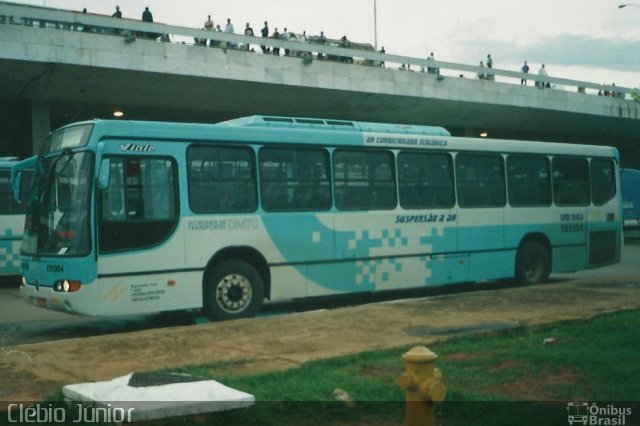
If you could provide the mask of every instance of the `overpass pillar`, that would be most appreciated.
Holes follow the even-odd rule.
[[[32,152],[36,155],[40,150],[46,137],[51,130],[51,116],[50,105],[48,101],[32,101],[31,106],[31,117],[32,139]]]

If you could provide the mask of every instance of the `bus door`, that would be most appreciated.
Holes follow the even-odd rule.
[[[394,278],[400,267],[398,256],[407,250],[407,238],[397,226],[395,222],[397,201],[394,168],[395,157],[391,151],[373,150],[337,149],[333,156],[333,165],[335,192],[335,244],[336,262],[334,266],[332,290],[339,292],[367,292],[402,284],[401,280]]]
[[[513,263],[504,261],[505,236],[504,231],[504,216],[506,201],[506,191],[503,156],[496,154],[483,154],[465,153],[456,155],[456,173],[457,199],[459,208],[457,221],[458,229],[458,252],[467,257],[469,272],[469,279],[473,281],[501,277],[508,277],[513,275]]]
[[[118,143],[105,147],[99,173],[99,190],[97,196],[98,248],[98,269],[100,281],[100,311],[111,314],[151,312],[162,310],[190,308],[199,305],[200,292],[188,295],[186,283],[181,281],[177,271],[184,268],[184,242],[181,233],[175,232],[180,218],[179,208],[177,160],[167,154],[162,154],[159,146]],[[127,151],[145,152],[149,155],[137,154],[129,155]],[[116,151],[110,155],[108,148]]]
[[[584,268],[587,264],[587,240],[586,236],[587,210],[590,203],[589,164],[587,158],[554,157],[552,163],[553,196],[557,214],[556,231],[550,234],[551,242],[553,249],[552,263],[554,271],[573,271]]]
[[[398,258],[399,267],[404,273],[402,282],[413,286],[436,285],[466,281],[468,276],[467,262],[458,255],[458,242],[457,231],[458,211],[455,201],[453,162],[452,157],[446,152],[404,151],[397,154],[397,166],[399,202],[402,211],[395,216],[394,242],[398,247],[402,246],[403,250],[400,254],[407,256]]]
[[[617,178],[616,165],[613,159],[591,159],[590,166],[591,200],[592,204],[587,213],[588,251],[588,266],[593,267],[613,263],[619,261],[622,241],[621,226],[623,220],[620,210],[620,191],[616,189],[620,187]]]

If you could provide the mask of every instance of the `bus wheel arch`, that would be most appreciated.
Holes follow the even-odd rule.
[[[552,252],[551,245],[547,237],[543,234],[530,234],[523,238],[517,250],[515,262],[515,279],[517,283],[525,285],[530,285],[542,283],[548,280],[552,266]]]
[[[208,263],[203,278],[203,313],[212,320],[225,320],[252,317],[256,315],[262,305],[264,299],[270,292],[270,276],[268,266],[265,259],[255,249],[240,247],[236,247],[223,250],[216,254]]]

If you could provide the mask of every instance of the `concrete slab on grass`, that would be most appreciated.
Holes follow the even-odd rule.
[[[250,407],[255,403],[255,396],[233,389],[213,380],[201,380],[188,375],[169,373],[133,373],[108,381],[74,384],[64,386],[62,390],[66,401],[91,404],[92,409],[102,409],[100,415],[109,419],[122,418],[126,421],[138,421],[201,414]]]

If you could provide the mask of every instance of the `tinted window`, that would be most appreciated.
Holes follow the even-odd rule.
[[[261,201],[264,209],[268,211],[300,211],[329,210],[331,206],[331,190],[330,186],[328,154],[325,150],[319,149],[262,148],[259,153]]]
[[[100,243],[100,251],[105,252],[119,250],[140,248],[158,244],[169,236],[177,223],[178,215],[176,182],[177,176],[174,163],[167,159],[111,158],[109,187],[101,192]]]
[[[417,153],[401,152],[398,156],[398,174],[400,203],[403,208],[410,209],[437,208],[447,208],[454,206],[454,187],[453,183],[451,159],[448,154],[428,153]]]
[[[554,158],[552,163],[554,200],[557,205],[562,206],[585,206],[590,204],[589,175],[589,169],[587,159],[559,158]]]
[[[198,213],[214,213],[251,212],[256,210],[257,206],[255,171],[253,152],[249,147],[203,147],[195,146],[188,149],[187,159],[189,202],[191,210]]]
[[[461,207],[495,207],[504,206],[506,201],[503,165],[503,160],[501,156],[460,154],[456,158],[456,174],[458,202]]]
[[[11,189],[9,173],[8,171],[4,172],[0,172],[0,214],[9,214],[13,213],[14,207],[13,197]]]
[[[393,153],[383,151],[375,151],[337,150],[334,155],[334,172],[336,207],[345,210],[362,210],[393,209],[396,205],[396,194],[395,179],[393,167]]]
[[[591,194],[594,205],[602,205],[613,198],[616,192],[615,166],[612,160],[595,159],[591,161]]]
[[[551,191],[551,183],[550,166],[548,158],[537,156],[532,156],[510,155],[507,160],[508,193],[510,206],[549,206],[552,200]]]
[[[10,173],[8,169],[7,171],[0,171],[0,214],[24,214],[29,201],[29,197],[32,175],[32,171],[23,171],[20,182],[21,186],[20,190],[21,194],[20,196],[21,202],[20,204],[15,201],[10,183]]]

